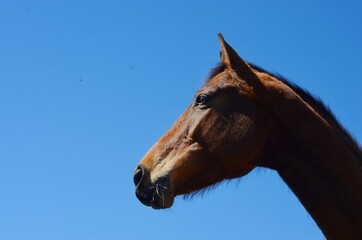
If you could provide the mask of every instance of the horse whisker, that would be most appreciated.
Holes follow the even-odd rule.
[[[164,189],[168,190],[167,189],[167,187],[160,184],[157,184]]]
[[[162,199],[164,199],[164,195],[162,193],[162,196],[161,196],[159,188],[159,186],[157,183],[156,188],[156,192],[158,196]]]
[[[156,194],[162,199],[162,207],[166,206],[165,205],[165,197],[161,190],[159,188],[161,187],[165,189],[167,189],[167,188],[159,184],[156,184],[155,188],[157,189],[155,190]]]

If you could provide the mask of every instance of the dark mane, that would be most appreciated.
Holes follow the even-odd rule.
[[[207,80],[205,81],[205,85],[208,81],[208,80],[213,78],[220,73],[221,73],[225,70],[226,66],[222,63],[218,63],[214,68],[210,70],[209,74],[207,76]]]
[[[304,89],[277,73],[271,73],[260,67],[254,64],[249,63],[253,69],[259,72],[265,73],[272,76],[277,79],[281,81],[289,87],[299,95],[303,100],[309,104],[316,110],[325,118],[336,127],[339,132],[345,143],[348,143],[349,146],[353,146],[353,152],[359,156],[359,159],[362,159],[362,153],[361,148],[358,143],[355,139],[337,119],[330,109],[320,98],[313,95],[308,91]]]

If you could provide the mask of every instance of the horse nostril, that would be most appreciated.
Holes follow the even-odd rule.
[[[141,181],[143,177],[144,173],[144,171],[142,167],[140,166],[138,166],[134,173],[133,180],[136,187]]]

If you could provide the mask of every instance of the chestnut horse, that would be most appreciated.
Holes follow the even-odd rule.
[[[224,40],[219,33],[221,49],[221,64],[212,71],[208,79],[196,94],[191,104],[159,141],[149,150],[135,170],[134,181],[136,188],[136,195],[143,204],[158,209],[172,207],[175,196],[195,192],[226,179],[238,178],[245,175],[257,167],[266,167],[277,171],[281,177],[293,191],[328,239],[362,239],[362,151],[358,144],[340,124],[326,106],[307,92],[278,75],[272,74],[243,60]]]

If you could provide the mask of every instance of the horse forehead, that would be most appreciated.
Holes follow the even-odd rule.
[[[223,72],[219,74],[212,78],[208,79],[204,85],[204,87],[209,88],[221,88],[225,86],[236,86],[237,84],[236,80],[231,76],[225,72]]]
[[[221,91],[226,89],[230,89],[235,88],[238,92],[243,93],[248,95],[252,93],[252,88],[246,81],[239,79],[231,74],[230,74],[223,72],[210,79],[207,80],[204,85],[202,89],[200,89],[200,92],[207,90],[214,91]]]

